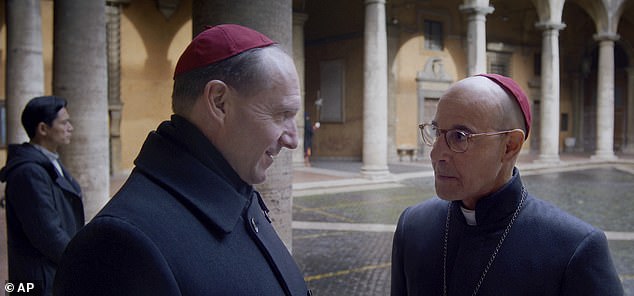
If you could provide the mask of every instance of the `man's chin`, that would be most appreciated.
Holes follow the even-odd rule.
[[[267,178],[266,170],[267,172],[268,168],[268,166],[267,168],[261,169],[261,171],[255,171],[250,177],[250,182],[246,182],[252,185],[260,184],[265,182]]]
[[[439,198],[443,200],[450,201],[462,200],[462,197],[452,193],[444,191],[445,190],[439,190],[437,187],[436,189],[436,194]]]
[[[259,178],[254,178],[253,183],[252,181],[251,185],[255,185],[264,183],[266,180],[266,176]]]

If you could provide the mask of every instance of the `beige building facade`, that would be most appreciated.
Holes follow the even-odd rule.
[[[631,106],[634,51],[634,5],[631,0],[515,0],[477,1],[473,0],[311,1],[294,0],[292,7],[296,19],[294,35],[303,34],[303,40],[295,40],[304,47],[299,61],[304,69],[305,111],[313,121],[320,121],[321,127],[315,134],[313,151],[316,158],[362,160],[364,137],[373,137],[372,132],[365,133],[364,100],[366,83],[365,73],[377,67],[376,61],[365,61],[366,51],[365,35],[367,8],[375,2],[382,10],[386,48],[387,74],[376,81],[387,80],[387,100],[385,105],[387,133],[386,141],[388,161],[395,161],[397,148],[415,148],[422,156],[424,152],[416,125],[433,117],[435,101],[450,84],[472,74],[483,72],[495,72],[515,78],[529,95],[535,117],[531,140],[525,152],[540,153],[541,148],[554,149],[543,153],[556,154],[566,151],[583,151],[593,154],[618,153],[632,150]],[[108,31],[109,52],[118,51],[119,69],[109,76],[110,133],[112,140],[110,165],[114,171],[129,170],[146,134],[171,115],[170,99],[173,69],[180,53],[192,37],[192,0],[114,0],[106,1],[109,26],[116,26]],[[53,94],[53,21],[54,1],[40,0],[43,83],[35,93]],[[2,57],[0,71],[6,78],[7,48],[6,4],[1,3],[2,14],[0,32]],[[6,107],[8,99],[7,79],[1,79],[0,84]],[[544,146],[542,142],[555,142]]]
[[[470,75],[483,72],[504,74],[518,81],[530,98],[534,115],[533,132],[523,152],[536,154],[541,161],[558,161],[560,152],[583,152],[608,160],[618,153],[630,152],[634,139],[632,121],[634,114],[631,109],[634,104],[632,79],[634,7],[633,1],[461,1],[394,1],[386,2],[389,69],[388,116],[389,161],[397,161],[397,149],[416,149],[420,159],[427,157],[429,148],[423,146],[416,127],[419,123],[432,120],[437,100],[450,84]],[[363,15],[363,4],[358,1],[329,2],[320,4],[306,2],[309,19],[306,24],[306,108],[313,119],[327,108],[315,104],[323,95],[320,67],[332,61],[341,63],[345,69],[343,94],[341,98],[341,121],[323,120],[314,140],[314,152],[317,157],[362,160],[362,95]],[[604,54],[614,58],[601,58]]]

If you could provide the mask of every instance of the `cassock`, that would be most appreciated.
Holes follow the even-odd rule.
[[[391,295],[472,295],[476,290],[478,295],[623,295],[623,289],[609,252],[606,236],[602,231],[546,202],[526,193],[517,168],[511,180],[498,191],[478,201],[475,211],[475,225],[469,225],[461,209],[461,201],[449,202],[435,198],[408,208],[401,214],[393,240],[392,259],[392,278]]]

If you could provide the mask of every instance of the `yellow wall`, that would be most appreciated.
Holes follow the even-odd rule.
[[[418,72],[422,71],[430,58],[442,58],[444,70],[454,82],[463,77],[466,70],[455,66],[466,62],[465,51],[461,39],[448,36],[455,36],[460,34],[460,15],[455,8],[459,3],[455,1],[446,1],[442,3],[429,4],[421,3],[417,5],[410,3],[394,7],[389,13],[398,19],[399,37],[399,47],[394,62],[393,68],[396,73],[396,84],[394,97],[396,101],[396,128],[395,133],[396,147],[416,147],[420,136],[418,131],[419,117],[418,94],[416,78]],[[424,38],[422,34],[423,22],[426,19],[442,22],[444,31],[444,49],[440,51],[425,50],[424,45]],[[441,93],[444,89],[439,88]],[[445,87],[441,85],[437,87]]]
[[[124,7],[121,22],[121,63],[122,67],[121,96],[124,105],[121,126],[122,152],[121,167],[125,169],[132,168],[134,160],[148,132],[154,129],[162,121],[168,119],[171,113],[171,93],[173,82],[172,78],[173,70],[180,54],[191,39],[191,0],[181,0],[181,5],[170,19],[166,19],[156,7],[156,2],[152,0],[136,0]],[[52,94],[53,46],[53,0],[41,0],[44,71],[44,95]],[[4,1],[0,5],[2,13],[2,28],[0,32],[2,56],[0,70],[3,78],[6,64],[6,27],[4,19]],[[4,163],[7,151],[3,148],[0,152],[0,161]],[[0,79],[0,87],[3,95],[5,79]]]
[[[123,109],[121,128],[122,155],[121,168],[131,168],[138,152],[148,133],[156,128],[161,121],[168,119],[171,113],[171,95],[173,84],[173,70],[180,54],[192,38],[192,33],[190,13],[191,9],[191,1],[182,1],[177,11],[167,20],[156,7],[156,2],[151,0],[136,0],[124,8],[121,23],[121,63],[122,67],[121,94]]]
[[[191,0],[181,0],[177,11],[167,20],[157,8],[155,0],[135,0],[123,8],[121,24],[121,63],[122,67],[121,94],[123,109],[121,128],[121,168],[129,169],[149,131],[154,130],[160,122],[169,118],[171,110],[172,73],[179,56],[191,39]],[[304,28],[307,43],[305,48],[306,76],[306,110],[314,120],[317,112],[314,104],[319,88],[319,63],[326,60],[345,59],[344,123],[324,123],[315,134],[313,150],[316,157],[323,157],[360,159],[362,154],[363,127],[363,19],[364,7],[362,2],[328,0],[323,3],[306,2],[306,10],[312,10]],[[387,6],[388,20],[397,19],[397,50],[391,70],[395,77],[395,84],[390,95],[394,102],[396,123],[394,132],[395,146],[415,146],[418,142],[418,106],[416,74],[423,69],[430,57],[442,57],[445,71],[454,82],[466,77],[467,66],[466,16],[457,9],[463,0],[441,1],[395,1]],[[536,15],[534,11],[527,11],[523,19],[503,18],[502,14],[511,12],[500,6],[487,19],[487,41],[501,42],[513,49],[511,60],[511,75],[527,93],[531,99],[540,99],[529,88],[528,81],[540,81],[533,71],[534,54],[541,51],[542,32],[535,28]],[[571,68],[597,44],[592,38],[595,28],[589,16],[576,4],[565,4],[564,22],[569,26],[560,32],[561,84],[560,88],[561,112],[569,114],[569,131],[560,134],[561,148],[564,138],[573,135],[574,125],[573,102],[585,100],[573,97],[571,73],[578,73],[579,69]],[[52,94],[53,25],[53,0],[41,0],[43,51],[45,74],[45,94]],[[443,22],[445,48],[441,51],[431,51],[423,49],[422,24],[423,18]],[[2,0],[0,7],[0,98],[4,97],[5,89],[6,43],[5,4]],[[634,38],[631,19],[624,18],[618,26],[622,41],[627,43]],[[619,75],[616,82],[621,89],[626,82]],[[587,90],[596,89],[596,81],[590,81]],[[523,150],[536,150],[540,147],[530,147],[528,140]],[[5,150],[0,148],[0,162],[4,162]],[[622,132],[622,127],[617,124],[616,133]],[[531,135],[538,135],[540,131],[533,129]],[[588,98],[594,95],[589,91],[584,95]]]
[[[418,71],[423,71],[425,66],[430,58],[442,58],[444,70],[454,82],[464,77],[464,70],[458,69],[455,61],[464,61],[464,54],[460,40],[450,39],[445,41],[445,47],[443,51],[433,51],[424,49],[424,37],[419,34],[411,34],[405,33],[400,37],[403,42],[396,56],[394,68],[397,67],[397,89],[396,98],[397,102],[396,147],[404,146],[415,147],[418,142],[419,134],[418,130],[419,118],[418,110],[419,110],[416,78]],[[437,91],[441,92],[445,90],[438,87]]]

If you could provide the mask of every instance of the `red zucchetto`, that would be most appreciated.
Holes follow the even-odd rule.
[[[182,54],[179,59],[175,69],[174,76],[175,77],[183,73],[221,61],[251,49],[269,46],[275,43],[268,37],[252,29],[243,26],[232,24],[224,24],[211,27],[209,27],[194,38]]]
[[[524,118],[526,130],[525,138],[527,138],[529,134],[532,118],[530,107],[530,103],[527,96],[521,88],[515,81],[508,77],[497,74],[479,74],[475,76],[480,76],[485,77],[491,80],[497,84],[501,87],[510,95],[514,98],[519,105],[521,109]]]

